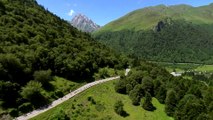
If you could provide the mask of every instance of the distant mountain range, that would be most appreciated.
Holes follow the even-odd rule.
[[[169,6],[161,5],[149,7],[133,11],[126,15],[116,20],[111,22],[104,26],[93,34],[96,40],[98,40],[115,49],[120,52],[124,53],[145,59],[157,61],[180,62],[188,62],[209,63],[213,63],[213,4],[199,7],[194,7],[187,5],[181,5]]]
[[[101,27],[95,23],[90,19],[86,16],[82,14],[79,14],[75,16],[74,17],[71,21],[71,25],[75,27],[84,32],[86,32],[90,33],[95,31],[99,29]]]

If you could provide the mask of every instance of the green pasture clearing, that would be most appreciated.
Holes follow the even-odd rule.
[[[50,80],[50,85],[49,90],[45,90],[45,93],[47,97],[48,95],[50,99],[51,97],[50,101],[52,101],[67,94],[72,90],[74,90],[85,84],[85,82],[79,83],[75,82],[59,77],[55,76],[51,82]]]
[[[91,120],[89,119],[96,120],[139,120],[137,119],[144,120],[173,120],[173,118],[167,116],[165,112],[164,111],[164,105],[159,103],[157,99],[153,98],[153,103],[156,108],[157,108],[154,112],[150,112],[145,110],[140,106],[132,106],[131,101],[127,95],[125,95],[119,94],[115,92],[114,87],[115,81],[111,81],[100,85],[95,86],[90,89],[87,90],[74,97],[50,110],[31,119],[32,120],[47,120],[51,118],[58,110],[64,110],[67,115],[73,120]],[[121,100],[124,104],[124,109],[128,114],[128,116],[124,117],[117,115],[114,111],[113,107],[114,105],[117,100]],[[93,99],[94,100],[88,100],[89,97]]]
[[[152,62],[157,64],[162,67],[163,67],[169,72],[173,72],[175,70],[177,72],[182,72],[187,71],[191,70],[189,71],[205,72],[213,72],[213,65],[198,64],[192,63],[174,63],[158,62]]]
[[[194,70],[196,71],[207,72],[213,72],[213,65],[203,65],[198,67]]]

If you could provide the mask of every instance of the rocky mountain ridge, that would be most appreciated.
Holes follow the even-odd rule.
[[[89,18],[86,16],[82,14],[77,14],[79,15],[74,16],[72,20],[71,21],[71,25],[84,32],[86,32],[90,33],[95,31],[99,29],[101,27],[95,23]]]

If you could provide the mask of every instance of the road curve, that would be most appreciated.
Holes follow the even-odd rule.
[[[37,109],[33,111],[18,117],[13,120],[27,120],[36,116],[53,108],[69,99],[82,92],[89,88],[98,84],[100,84],[108,81],[115,80],[120,78],[120,76],[115,76],[117,77],[113,77],[100,80],[89,83],[79,88],[74,91],[73,91],[66,95],[61,98],[58,99],[54,101],[49,105],[45,107],[38,109]],[[131,69],[126,69],[125,74],[126,76],[130,70]]]

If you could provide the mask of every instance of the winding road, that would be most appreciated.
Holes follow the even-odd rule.
[[[34,117],[51,109],[71,98],[80,93],[91,87],[96,85],[99,84],[109,81],[118,79],[121,77],[119,76],[115,76],[117,77],[113,77],[100,80],[89,83],[79,88],[74,91],[73,91],[66,95],[61,98],[58,99],[54,101],[49,105],[39,109],[37,109],[33,111],[18,117],[13,120],[27,120]],[[126,76],[130,70],[131,69],[126,69],[125,74]]]

